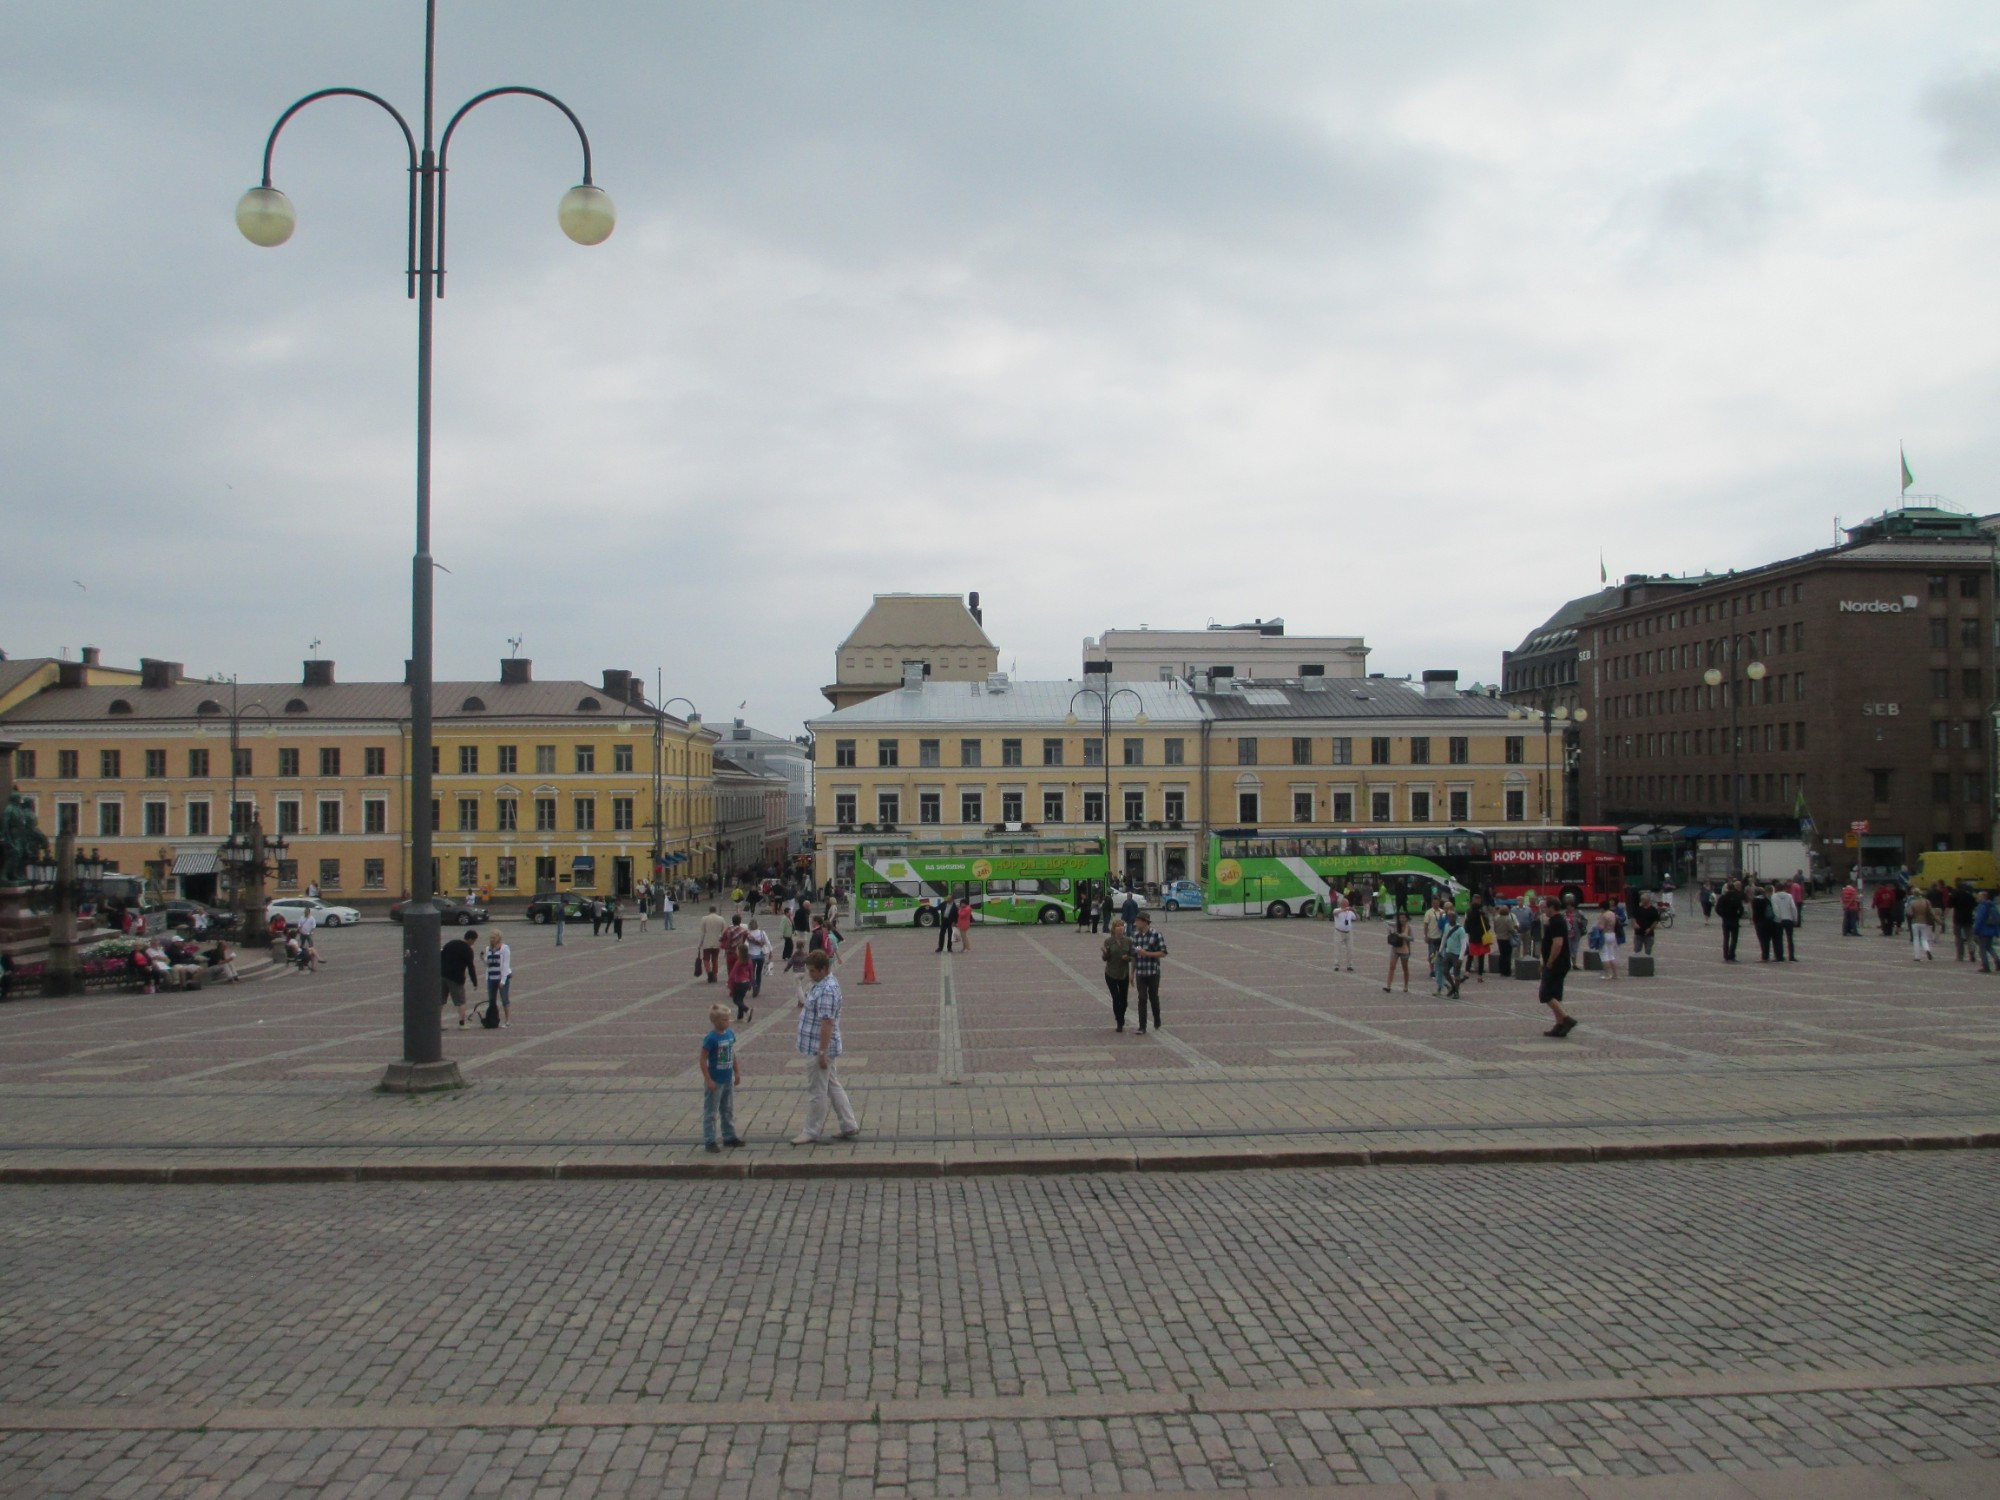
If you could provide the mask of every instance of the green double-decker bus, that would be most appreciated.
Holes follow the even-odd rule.
[[[1286,835],[1254,829],[1231,829],[1211,834],[1205,897],[1208,912],[1225,915],[1310,916],[1324,910],[1340,894],[1352,895],[1363,910],[1387,908],[1420,913],[1438,890],[1446,892],[1460,911],[1465,909],[1488,861],[1486,836],[1476,830],[1398,831],[1345,830],[1313,835]]]
[[[1077,898],[1086,887],[1101,891],[1108,873],[1102,839],[1012,837],[980,841],[900,841],[860,845],[855,852],[855,913],[860,925],[935,925],[946,902],[954,896],[971,901],[975,922],[1057,924],[1075,920]]]

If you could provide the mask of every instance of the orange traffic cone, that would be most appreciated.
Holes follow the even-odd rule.
[[[872,942],[864,946],[864,966],[861,984],[866,985],[872,985],[878,982],[872,955]]]

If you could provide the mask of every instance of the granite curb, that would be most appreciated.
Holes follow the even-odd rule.
[[[149,1166],[127,1163],[0,1167],[0,1185],[233,1185],[347,1182],[491,1182],[495,1181],[880,1179],[979,1176],[1238,1171],[1263,1168],[1392,1167],[1766,1157],[1883,1151],[2000,1149],[2000,1130],[1975,1133],[1583,1143],[1467,1145],[1365,1149],[1251,1149],[1239,1151],[1097,1151],[1084,1153],[959,1156],[832,1154],[751,1160],[522,1162],[268,1162]]]

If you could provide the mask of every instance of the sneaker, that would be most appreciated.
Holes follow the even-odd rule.
[[[1557,1025],[1548,1029],[1543,1033],[1546,1037],[1559,1038],[1565,1035],[1565,1033],[1560,1025]]]
[[[743,1138],[732,1138],[724,1141],[724,1146],[733,1148],[745,1146],[746,1142]]]
[[[857,1126],[855,1129],[839,1132],[836,1138],[842,1140],[849,1140],[857,1138],[861,1133],[860,1129]]]
[[[748,1007],[745,1016],[746,1021],[754,1021],[755,1013],[754,1007]]]
[[[1578,1023],[1574,1017],[1567,1017],[1559,1023],[1555,1030],[1555,1035],[1561,1037],[1566,1036],[1573,1031]]]
[[[798,1146],[809,1146],[817,1143],[817,1137],[806,1134],[802,1134],[793,1138],[791,1144]]]
[[[707,1142],[704,1146],[704,1150],[709,1153],[720,1154],[721,1148],[719,1145],[713,1142]]]

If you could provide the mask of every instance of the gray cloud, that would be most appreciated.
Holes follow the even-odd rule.
[[[1963,172],[1986,172],[2000,166],[2000,69],[1935,84],[1922,97],[1922,111],[1940,134],[1940,158],[1948,169]]]

